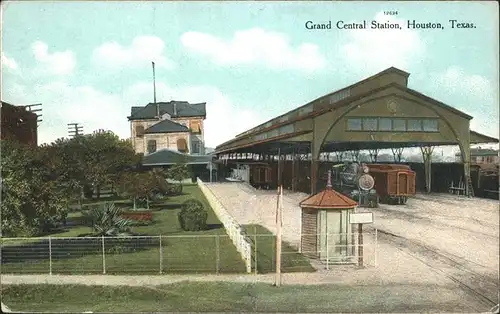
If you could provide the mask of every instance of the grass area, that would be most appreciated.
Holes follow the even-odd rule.
[[[389,285],[369,286],[371,285],[353,286],[324,285],[314,286],[284,286],[277,288],[267,284],[259,283],[203,282],[180,282],[170,285],[139,287],[115,286],[55,285],[24,285],[2,286],[2,302],[15,311],[25,312],[29,311],[44,312],[65,312],[80,313],[85,311],[102,312],[267,312],[286,312],[349,313],[356,312],[361,313],[444,312],[481,312],[471,310],[477,307],[477,302],[469,302],[466,297],[463,301],[457,296],[453,297],[454,290],[435,286]],[[434,297],[438,293],[442,298]]]
[[[258,273],[266,273],[275,272],[276,238],[271,231],[260,225],[243,225],[244,228],[252,241],[252,260],[257,259],[257,269]],[[281,258],[282,272],[314,272],[315,270],[310,264],[309,260],[295,250],[287,243],[282,241],[282,253]],[[255,254],[255,245],[257,245],[257,254]]]
[[[20,241],[3,241],[2,258],[2,273],[48,273],[51,266],[53,273],[79,274],[84,273],[102,273],[104,266],[108,274],[128,273],[155,274],[160,273],[160,255],[162,273],[199,273],[210,272],[233,273],[245,271],[244,263],[201,191],[196,185],[185,185],[182,195],[169,197],[165,200],[151,204],[153,212],[153,221],[150,225],[135,226],[131,228],[132,232],[154,237],[146,237],[116,244],[110,239],[105,239],[104,260],[101,240],[84,238],[67,240],[61,237],[77,237],[91,232],[90,228],[78,224],[80,212],[71,212],[67,222],[71,225],[61,232],[51,234],[51,261],[49,257],[49,239],[32,239]],[[191,197],[200,200],[208,211],[208,230],[196,232],[186,232],[180,228],[177,215],[183,202]],[[132,203],[128,200],[115,200],[116,204],[127,209]],[[158,235],[162,235],[160,253],[160,242]],[[95,205],[104,201],[85,204]]]

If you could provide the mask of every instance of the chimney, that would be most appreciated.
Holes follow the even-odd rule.
[[[328,170],[327,185],[327,189],[331,189],[332,188],[331,175],[332,171],[330,170]]]
[[[177,105],[175,101],[173,104],[174,116],[177,117],[177,106],[175,105]]]

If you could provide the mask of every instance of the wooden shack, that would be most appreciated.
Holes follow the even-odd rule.
[[[300,205],[302,209],[301,226],[301,253],[309,257],[318,259],[328,264],[343,263],[348,263],[353,262],[355,253],[351,225],[348,217],[357,205],[355,201],[333,189],[331,183],[331,171],[328,171],[328,180],[326,189],[302,201]]]

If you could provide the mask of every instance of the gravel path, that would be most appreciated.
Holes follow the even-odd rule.
[[[275,234],[277,226],[275,225],[277,201],[277,191],[257,190],[243,183],[207,183],[206,185],[218,198],[232,216],[241,224],[259,224],[265,227]],[[288,197],[288,195],[284,195],[283,200],[283,225],[282,234],[283,240],[289,243],[297,249],[300,242],[300,228],[301,210],[296,201]]]

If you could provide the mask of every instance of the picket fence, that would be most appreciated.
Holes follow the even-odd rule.
[[[218,218],[222,223],[240,255],[245,263],[247,273],[251,273],[252,260],[251,255],[252,250],[251,247],[251,240],[246,234],[244,230],[232,216],[228,212],[226,209],[212,192],[201,179],[197,178],[197,183],[202,192]]]

